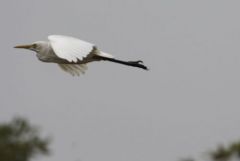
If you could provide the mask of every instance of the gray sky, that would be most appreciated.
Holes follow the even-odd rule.
[[[53,154],[49,157],[35,159],[41,161],[145,161],[174,160],[191,155],[198,155],[219,143],[226,143],[239,138],[240,130],[239,125],[240,120],[239,113],[240,78],[239,74],[240,66],[240,32],[239,9],[240,1],[236,0],[227,1],[223,0],[123,0],[64,0],[43,0],[39,1],[29,0],[1,0],[0,5],[0,13],[1,25],[0,36],[1,48],[0,71],[1,75],[0,94],[0,121],[9,120],[17,114],[29,118],[31,122],[41,126],[44,133],[52,135],[54,139],[52,144]],[[60,70],[56,65],[39,62],[33,52],[13,49],[14,45],[40,40],[46,40],[49,34],[60,34],[73,36],[96,44],[99,48],[123,60],[135,60],[142,59],[151,70],[147,72],[143,70],[106,62],[91,63],[87,72],[84,76],[74,77]]]

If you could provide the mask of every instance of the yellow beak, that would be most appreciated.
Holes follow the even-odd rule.
[[[18,48],[29,49],[33,47],[33,44],[29,44],[31,45],[18,45],[13,48]]]

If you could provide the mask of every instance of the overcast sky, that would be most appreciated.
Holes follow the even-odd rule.
[[[38,161],[164,161],[174,161],[182,157],[191,156],[197,156],[221,143],[227,143],[240,138],[239,118],[240,92],[240,41],[239,0],[126,0],[17,0],[1,0],[0,5],[0,17],[1,21],[0,40],[1,53],[0,66],[1,79],[0,90],[0,121],[6,121],[17,115],[26,117],[34,124],[41,126],[43,134],[53,136],[51,147],[53,152],[51,156],[37,158]],[[73,36],[96,44],[101,50],[110,53],[123,60],[142,60],[151,70],[147,71],[108,62],[98,62],[89,64],[86,75],[74,77],[60,70],[57,65],[44,63],[37,60],[35,53],[25,50],[15,50],[13,46],[40,40],[46,40],[47,36],[53,34],[60,34]]]

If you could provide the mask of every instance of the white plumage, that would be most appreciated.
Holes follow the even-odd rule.
[[[61,58],[64,59],[68,60],[70,62],[74,62],[76,63],[79,59],[80,61],[82,60],[88,56],[93,49],[95,45],[72,37],[59,35],[50,35],[52,36],[48,36],[48,38],[53,49],[56,55]]]
[[[61,69],[73,75],[77,75],[84,74],[87,68],[86,64],[90,62],[104,60],[122,64],[130,66],[137,67],[147,70],[147,67],[142,64],[142,61],[124,61],[116,59],[110,54],[100,51],[95,45],[76,38],[67,36],[59,35],[52,35],[48,36],[48,41],[38,41],[33,43],[29,45],[19,45],[14,48],[23,48],[35,51],[39,60],[46,62],[57,63]]]
[[[85,72],[87,69],[87,65],[85,64],[58,64],[61,69],[69,73],[73,76],[77,75],[78,76],[81,74],[85,74]]]

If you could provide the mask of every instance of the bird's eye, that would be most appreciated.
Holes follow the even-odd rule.
[[[33,44],[32,46],[35,50],[37,48],[37,44]]]

